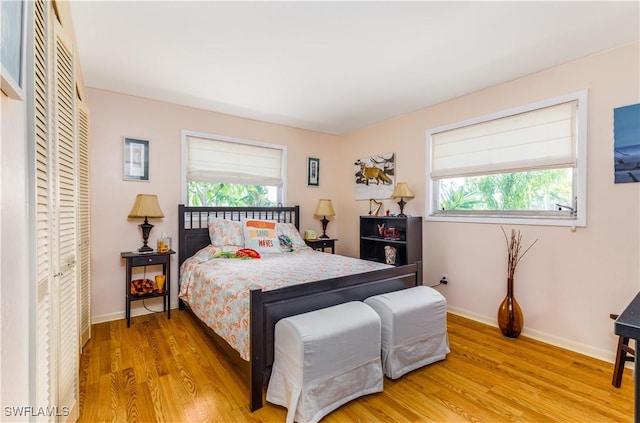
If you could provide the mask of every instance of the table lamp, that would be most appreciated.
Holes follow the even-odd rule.
[[[395,189],[392,194],[392,198],[400,198],[400,201],[396,204],[398,204],[400,208],[400,212],[399,217],[407,217],[403,212],[404,207],[406,203],[403,198],[412,198],[415,196],[408,187],[407,182],[398,182]]]
[[[323,234],[318,238],[329,238],[326,232],[327,225],[329,221],[326,218],[326,216],[334,216],[335,212],[330,199],[320,199],[314,214],[317,216],[323,216],[323,219],[321,219],[323,231]]]
[[[160,208],[157,197],[156,195],[142,194],[138,194],[135,203],[128,216],[130,218],[140,218],[144,217],[144,222],[138,226],[142,229],[143,241],[143,246],[137,250],[140,252],[151,252],[154,250],[147,245],[150,232],[153,227],[153,225],[148,222],[148,218],[163,218],[164,214]]]

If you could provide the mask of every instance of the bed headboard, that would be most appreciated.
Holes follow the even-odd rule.
[[[208,225],[209,217],[222,218],[239,221],[243,218],[250,218],[271,220],[284,223],[293,223],[299,230],[299,206],[283,207],[193,207],[179,204],[179,243],[178,250],[179,266],[190,256],[210,244]]]

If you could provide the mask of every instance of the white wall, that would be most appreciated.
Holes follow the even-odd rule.
[[[174,237],[174,250],[177,246],[177,205],[180,201],[180,128],[287,145],[289,149],[288,166],[288,203],[302,205],[302,228],[321,229],[313,211],[319,198],[333,198],[337,214],[329,225],[329,233],[338,238],[337,249],[340,254],[358,256],[358,216],[368,213],[368,201],[354,201],[352,168],[355,159],[372,154],[396,151],[397,181],[407,181],[417,197],[409,201],[404,212],[424,216],[425,195],[425,133],[427,129],[585,89],[589,91],[588,227],[574,232],[562,227],[520,226],[525,241],[540,240],[521,263],[517,271],[515,294],[525,313],[525,334],[611,361],[616,342],[609,313],[621,311],[640,288],[640,216],[638,211],[640,184],[613,184],[612,108],[640,102],[638,43],[548,70],[336,137],[95,89],[87,89],[87,101],[91,110],[92,322],[124,317],[124,264],[118,253],[139,247],[141,239],[137,221],[126,218],[137,193],[157,193],[166,218],[153,221],[152,243],[163,230]],[[447,297],[449,310],[495,325],[497,308],[506,293],[506,250],[499,225],[425,222],[423,226],[425,285],[437,284],[441,273],[447,273],[451,284],[437,288]],[[150,183],[122,181],[122,144],[124,136],[151,140]],[[321,158],[321,187],[306,187],[306,156]],[[395,201],[385,200],[383,210],[399,211]],[[174,265],[172,293],[175,305],[177,269]]]
[[[624,47],[593,56],[421,110],[356,131],[343,137],[341,159],[337,169],[342,180],[351,180],[352,162],[359,157],[390,151],[397,152],[397,181],[407,181],[417,197],[408,201],[405,213],[423,216],[425,212],[425,133],[427,129],[586,89],[589,93],[588,130],[588,220],[586,228],[572,232],[567,228],[536,226],[519,226],[526,243],[539,239],[537,244],[520,263],[515,278],[515,295],[524,312],[525,320],[524,334],[532,336],[598,357],[612,360],[616,342],[609,314],[621,311],[640,289],[640,214],[639,210],[640,184],[613,184],[613,108],[640,102],[639,43]],[[495,325],[497,309],[506,292],[506,247],[499,225],[432,222],[423,224],[424,284],[435,285],[443,272],[449,276],[450,284],[438,288],[447,298],[449,310]],[[368,202],[354,202],[353,187],[348,184],[340,192],[338,204],[351,222],[368,211]],[[342,251],[351,255],[358,254],[357,227],[342,224],[340,234]],[[393,200],[385,200],[384,208],[397,213],[398,207]]]
[[[28,179],[26,117],[26,102],[10,99],[0,92],[1,128],[0,152],[2,166],[0,170],[0,402],[1,410],[0,419],[5,420],[4,406],[26,406],[30,404],[29,399],[29,280],[28,251],[29,245],[27,183]]]

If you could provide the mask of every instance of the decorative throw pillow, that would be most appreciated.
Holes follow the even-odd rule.
[[[243,219],[244,245],[246,248],[250,248],[262,253],[280,253],[281,251],[278,238],[276,232],[276,222],[272,221],[255,219]]]
[[[306,246],[306,244],[299,232],[293,223],[276,223],[276,231],[278,236],[282,235],[287,237],[291,242],[291,246],[295,248],[304,247]]]
[[[211,244],[215,246],[227,246],[231,245],[240,247],[244,245],[244,239],[242,227],[242,223],[243,222],[220,218],[210,218],[208,222],[209,236],[210,236]]]

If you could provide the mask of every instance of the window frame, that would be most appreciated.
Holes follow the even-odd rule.
[[[426,172],[425,197],[425,221],[476,223],[515,224],[551,226],[586,227],[587,223],[587,137],[588,115],[588,90],[580,91],[477,117],[426,130],[426,147],[425,168]],[[573,169],[573,190],[574,200],[571,206],[575,209],[576,213],[564,211],[524,211],[490,210],[462,211],[458,210],[444,211],[437,210],[439,191],[439,179],[431,179],[432,134],[524,113],[571,101],[578,101],[576,118],[577,122],[576,135],[576,165]]]
[[[227,142],[243,144],[282,150],[282,161],[281,166],[282,186],[278,187],[277,202],[282,204],[286,204],[287,196],[287,146],[279,144],[268,143],[259,141],[220,135],[183,129],[181,131],[181,192],[182,204],[188,205],[188,192],[187,169],[187,153],[188,149],[187,140],[188,137],[195,137]]]

